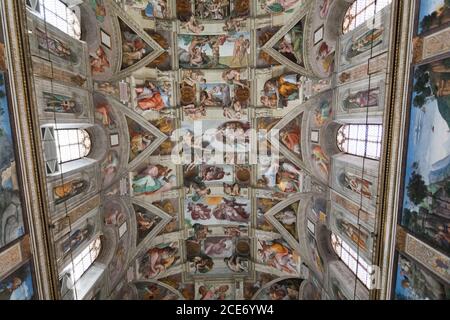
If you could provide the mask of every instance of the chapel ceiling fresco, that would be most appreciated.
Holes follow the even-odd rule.
[[[95,124],[101,131],[100,189],[103,235],[111,240],[112,251],[108,268],[108,298],[157,300],[162,299],[328,299],[329,254],[320,235],[330,209],[339,212],[339,207],[330,208],[331,183],[341,183],[344,192],[366,196],[369,207],[376,201],[375,183],[361,179],[354,172],[342,171],[340,180],[334,179],[332,158],[339,150],[329,137],[335,134],[335,116],[338,108],[334,92],[336,65],[344,70],[347,61],[335,62],[337,38],[327,20],[335,1],[211,0],[180,1],[158,0],[86,0],[80,5],[82,38],[86,43],[89,73],[92,78],[92,100]],[[381,78],[367,96],[368,101],[362,101],[363,88],[353,87],[340,94],[347,97],[346,109],[380,106],[383,82]],[[71,182],[78,195],[91,186],[87,181],[92,172],[86,171]],[[331,220],[334,229],[351,233],[362,232],[344,219]],[[369,258],[371,227],[359,234],[367,238],[360,247]],[[347,59],[355,59],[365,47],[356,45],[345,51]],[[59,58],[69,62],[76,55],[71,53]],[[369,170],[371,175],[376,177],[376,170]],[[379,33],[364,36],[380,37]]]

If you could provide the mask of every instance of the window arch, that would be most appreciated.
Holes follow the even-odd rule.
[[[337,144],[339,149],[343,152],[362,157],[378,160],[381,155],[381,143],[383,130],[383,126],[380,124],[347,124],[340,127],[337,134]]]
[[[349,268],[366,287],[370,289],[372,288],[372,281],[371,276],[374,271],[373,267],[371,266],[360,257],[353,248],[350,247],[347,242],[337,235],[333,233],[331,235],[331,242],[333,249],[342,262],[349,267]]]
[[[91,149],[91,139],[89,134],[86,130],[82,129],[55,129],[56,140],[55,141],[57,149],[58,163],[66,163],[70,161],[81,159],[85,157],[90,153]]]
[[[30,9],[38,16],[43,20],[71,36],[77,39],[81,39],[81,27],[79,19],[76,13],[60,0],[27,0],[27,4]]]
[[[343,27],[343,34],[347,33],[353,30],[357,27],[370,19],[374,17],[375,14],[379,12],[385,7],[391,3],[391,0],[356,0],[350,7],[347,11],[344,18]]]

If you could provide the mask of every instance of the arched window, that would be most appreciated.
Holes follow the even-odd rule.
[[[81,277],[89,268],[94,262],[97,258],[101,250],[101,241],[100,237],[95,238],[82,252],[73,259],[73,267],[72,271],[73,277],[73,282],[77,282]]]
[[[374,272],[373,268],[360,257],[353,248],[352,248],[339,236],[332,233],[331,240],[332,246],[335,252],[344,264],[347,265],[352,272],[357,275],[357,277],[364,285],[370,289],[372,288],[372,280],[370,275]]]
[[[30,9],[43,20],[48,23],[52,25],[71,36],[77,39],[81,39],[81,28],[79,20],[75,12],[72,10],[64,3],[60,0],[42,0],[38,1],[34,0],[27,0],[27,4]]]
[[[65,163],[71,161],[80,159],[86,157],[90,153],[91,147],[91,141],[89,133],[83,129],[57,129],[55,130],[58,161],[60,163]]]
[[[350,32],[363,23],[374,17],[375,14],[379,12],[385,7],[391,3],[391,0],[356,0],[350,7],[346,13],[344,18],[343,27],[343,34]]]
[[[342,126],[339,130],[337,136],[337,144],[340,150],[343,152],[359,156],[379,160],[381,153],[381,144],[383,129],[382,124],[348,124]]]
[[[93,285],[93,280],[96,277],[89,277],[83,280],[82,277],[90,268],[98,257],[100,253],[102,246],[100,235],[94,239],[84,250],[77,255],[67,267],[63,270],[62,275],[61,292],[63,299],[73,300],[74,299],[78,300],[83,299],[85,295]]]

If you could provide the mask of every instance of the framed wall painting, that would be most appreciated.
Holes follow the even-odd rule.
[[[417,11],[416,16],[416,28],[415,33],[418,35],[423,35],[432,33],[442,29],[450,25],[450,2],[445,0],[416,0]]]
[[[450,70],[447,66],[450,62],[450,56],[444,56],[432,61],[416,66],[412,68],[410,83],[411,91],[409,95],[408,107],[409,113],[407,120],[405,161],[403,172],[404,178],[400,192],[402,197],[399,223],[416,237],[444,253],[448,253],[450,249],[450,240],[448,226],[450,215],[448,204],[450,197],[450,152],[448,147],[450,143],[450,116],[448,112],[450,105],[450,80]]]
[[[393,290],[393,299],[398,300],[446,300],[450,299],[450,287],[437,280],[430,272],[412,259],[401,254],[397,254],[396,264],[397,268]]]

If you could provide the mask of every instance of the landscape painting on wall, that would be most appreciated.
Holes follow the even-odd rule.
[[[418,34],[426,33],[439,28],[450,23],[450,1],[446,0],[421,0],[419,4],[419,12],[418,31],[417,29]]]
[[[4,73],[0,71],[0,248],[3,247],[22,236],[25,232],[22,211],[21,201],[19,191],[19,186],[18,177],[16,171],[16,164],[13,143],[13,136],[11,126],[8,102],[6,90],[6,78]]]
[[[399,300],[446,300],[450,299],[450,287],[446,286],[435,279],[431,274],[418,264],[411,260],[405,257],[400,255],[398,261],[396,280],[395,286],[394,299]]]
[[[436,248],[448,253],[450,249],[450,235],[449,231],[450,221],[450,152],[450,58],[445,58],[415,68],[413,72],[413,90],[411,100],[407,155],[406,156],[404,189],[402,215],[400,223],[413,234]]]

